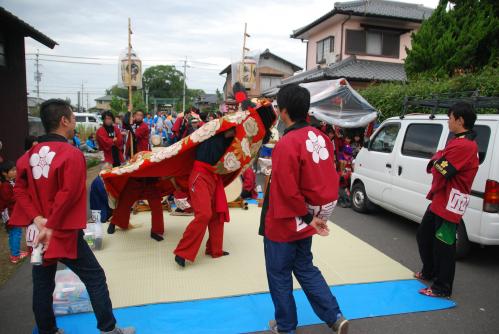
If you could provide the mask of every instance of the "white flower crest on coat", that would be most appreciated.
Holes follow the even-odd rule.
[[[312,158],[314,162],[318,164],[322,160],[327,160],[329,157],[329,153],[326,147],[326,143],[324,137],[320,135],[316,135],[313,131],[308,131],[308,138],[306,141],[306,147],[308,152],[312,153]]]

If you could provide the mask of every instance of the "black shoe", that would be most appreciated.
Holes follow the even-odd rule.
[[[108,227],[107,232],[109,234],[113,234],[115,231],[116,226],[115,225],[110,223]]]
[[[223,251],[222,256],[226,256],[230,255],[230,253],[226,251]],[[212,254],[208,252],[205,252],[206,255],[212,256]]]
[[[185,259],[177,255],[175,257],[175,261],[179,266],[184,267],[185,267]]]
[[[150,235],[151,238],[159,242],[159,241],[163,241],[164,239],[164,237],[158,234],[151,232]]]

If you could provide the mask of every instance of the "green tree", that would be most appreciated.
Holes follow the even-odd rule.
[[[412,35],[412,49],[407,49],[407,57],[405,61],[405,68],[410,78],[428,75],[434,77],[442,77],[451,76],[457,73],[470,72],[475,72],[487,65],[497,64],[499,53],[498,49],[499,41],[499,24],[498,9],[493,0],[440,0],[439,5],[428,20],[424,21],[419,31]],[[449,9],[449,3],[454,5]]]
[[[143,98],[142,91],[139,90],[139,91],[134,92],[132,96],[133,108],[133,110],[143,110],[145,113],[146,111],[146,106]]]
[[[204,90],[200,89],[187,89],[186,92],[186,101],[187,109],[194,105],[196,105],[198,102],[205,94]]]
[[[143,83],[149,90],[149,96],[159,98],[177,98],[182,97],[183,91],[183,73],[175,69],[175,66],[165,65],[160,65],[147,68],[144,72],[143,77]]]
[[[106,90],[106,95],[117,96],[126,99],[128,99],[128,89],[126,88],[121,88],[116,85],[113,85],[111,88]]]
[[[127,111],[127,105],[126,100],[119,99],[117,96],[112,96],[112,99],[110,103],[111,109],[114,115],[118,115],[120,113],[126,113]]]

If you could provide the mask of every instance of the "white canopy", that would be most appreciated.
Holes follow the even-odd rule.
[[[311,97],[311,102],[309,114],[317,119],[326,123],[344,128],[352,128],[365,127],[377,118],[377,111],[359,94],[353,89],[345,79],[339,79],[335,80],[329,80],[304,83],[299,85],[309,90]]]

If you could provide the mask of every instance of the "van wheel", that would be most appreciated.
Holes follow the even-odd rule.
[[[372,211],[373,205],[368,198],[363,184],[359,182],[353,185],[351,193],[351,204],[354,211],[362,213],[367,213],[371,211]]]
[[[468,238],[464,221],[461,221],[459,225],[458,226],[456,234],[456,259],[459,260],[463,259],[469,254],[471,247],[471,243]]]

